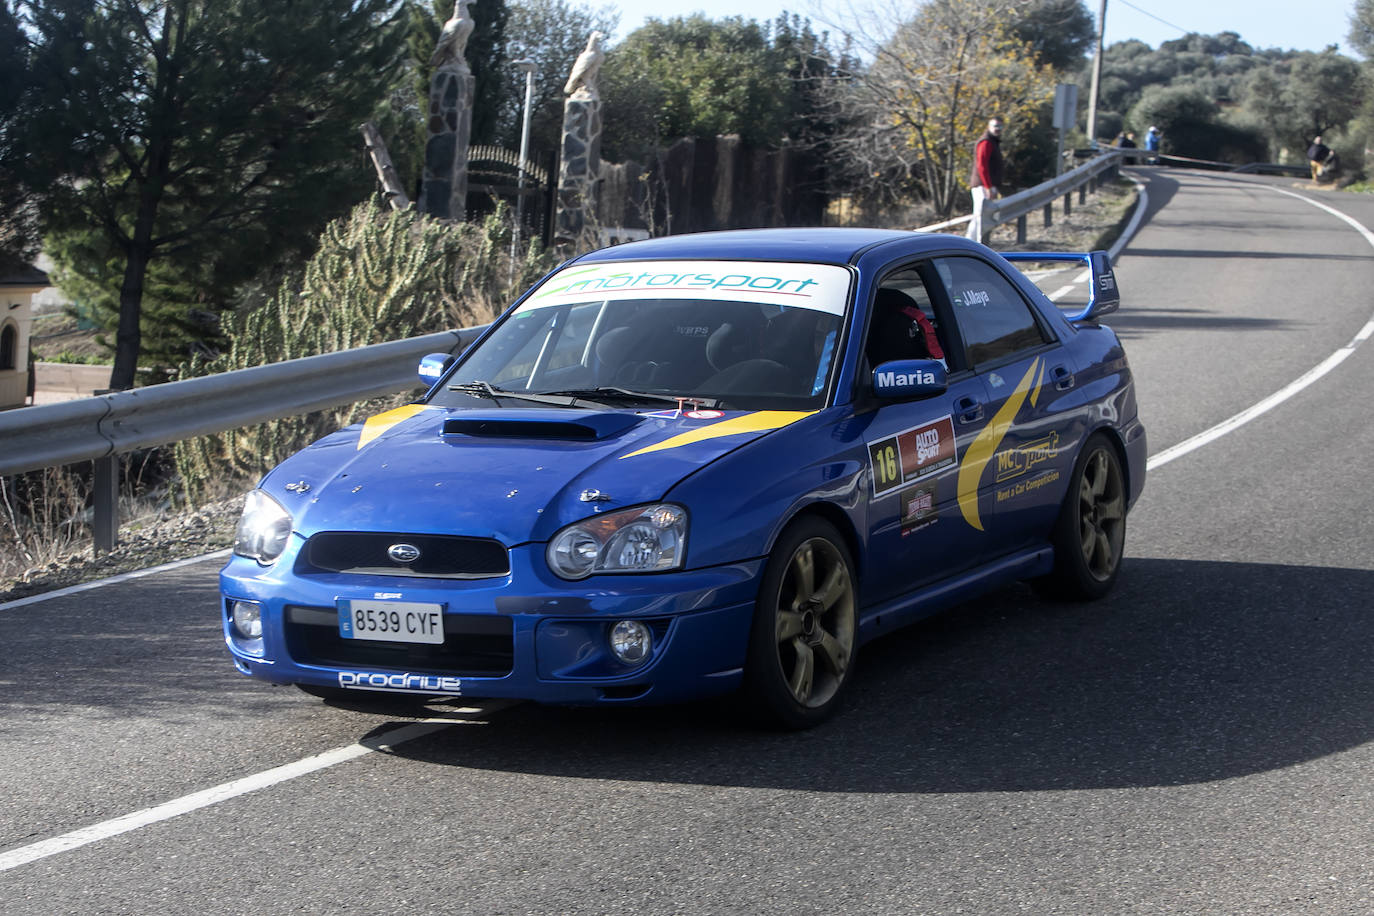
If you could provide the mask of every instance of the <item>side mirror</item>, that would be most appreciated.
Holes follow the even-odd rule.
[[[439,380],[455,359],[453,355],[446,353],[432,353],[423,357],[418,368],[419,381],[427,387],[431,387]]]
[[[915,400],[943,393],[948,389],[947,371],[943,361],[932,359],[898,360],[880,364],[873,372],[873,392],[878,398],[890,400]]]

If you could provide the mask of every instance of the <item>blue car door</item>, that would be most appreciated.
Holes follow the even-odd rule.
[[[1074,371],[1065,349],[1011,280],[992,264],[972,256],[934,258],[933,263],[971,367],[985,388],[987,421],[961,457],[957,489],[961,521],[966,528],[982,535],[978,551],[986,560],[1046,538],[1061,506],[1084,429],[1084,418],[1073,407],[1082,400],[1075,389]]]
[[[880,403],[863,429],[871,473],[869,490],[868,531],[869,562],[864,581],[865,603],[878,603],[972,566],[978,558],[968,548],[977,542],[976,534],[960,521],[957,493],[959,458],[987,424],[986,393],[984,382],[965,365],[956,338],[951,338],[921,276],[930,270],[916,265],[888,274],[875,294],[865,347],[865,373],[892,359],[935,358],[946,360],[950,383],[946,393],[926,399]]]

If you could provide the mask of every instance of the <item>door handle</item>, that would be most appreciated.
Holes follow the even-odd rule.
[[[1074,374],[1065,366],[1061,365],[1055,367],[1051,370],[1051,374],[1055,381],[1056,388],[1059,390],[1067,390],[1073,387],[1074,383]]]
[[[957,400],[954,405],[956,416],[959,422],[965,424],[977,422],[983,417],[984,410],[982,402],[972,397],[962,397]]]

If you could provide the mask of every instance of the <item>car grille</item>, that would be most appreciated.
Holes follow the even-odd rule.
[[[504,545],[494,539],[444,535],[340,532],[324,532],[311,536],[301,554],[302,573],[310,570],[354,574],[449,578],[485,578],[505,576],[510,572],[509,555]],[[387,552],[395,545],[408,545],[418,549],[419,558],[408,562],[395,561]]]
[[[287,605],[285,612],[285,628],[288,652],[295,662],[338,667],[394,669],[414,673],[426,673],[456,676],[505,676],[513,667],[513,625],[510,618],[486,615],[444,615],[444,643],[435,645],[383,642],[360,639],[344,639],[339,635],[337,609]]]

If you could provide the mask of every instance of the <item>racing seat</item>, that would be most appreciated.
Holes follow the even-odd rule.
[[[874,310],[865,351],[870,367],[893,360],[914,359],[944,359],[944,353],[933,325],[914,299],[898,289],[885,287],[879,289],[875,297]]]

